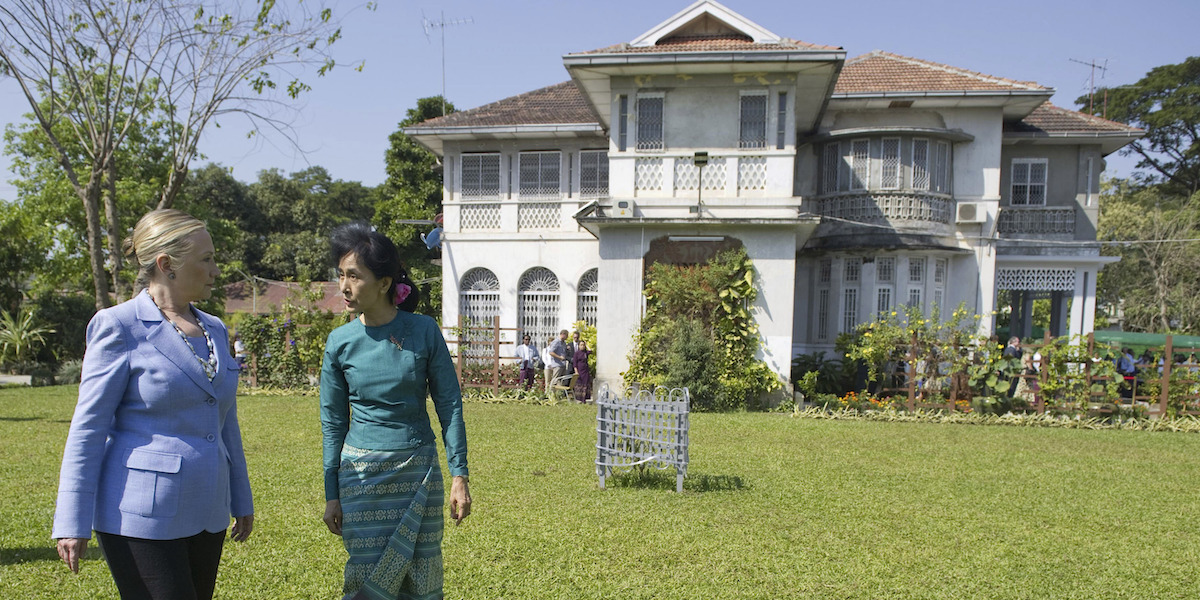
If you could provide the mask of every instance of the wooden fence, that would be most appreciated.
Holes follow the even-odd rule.
[[[1200,415],[1200,366],[1190,347],[1182,362],[1176,360],[1177,349],[1171,335],[1167,335],[1163,346],[1149,348],[1156,358],[1155,364],[1138,364],[1138,375],[1121,382],[1122,394],[1112,399],[1103,389],[1095,390],[1096,384],[1107,384],[1113,377],[1093,373],[1094,363],[1103,360],[1111,361],[1120,354],[1110,357],[1112,348],[1105,346],[1097,347],[1094,335],[1086,335],[1086,358],[1073,363],[1073,367],[1081,371],[1080,383],[1088,388],[1089,407],[1102,412],[1112,412],[1119,405],[1144,407],[1150,416],[1167,415],[1172,393],[1175,397],[1177,414]],[[929,377],[929,368],[920,369],[926,357],[920,352],[921,345],[915,334],[910,342],[903,345],[905,356],[901,363],[905,372],[896,374],[903,384],[881,388],[879,396],[904,396],[907,409],[928,409],[955,410],[960,401],[972,400],[968,373],[940,373],[938,365],[932,366],[934,378]],[[1029,407],[1022,410],[1044,413],[1047,409],[1047,400],[1041,393],[1051,375],[1046,367],[1050,361],[1054,339],[1047,333],[1040,343],[1022,344],[1022,352],[1034,354],[1035,374],[1026,374],[1022,371],[1012,377],[1016,380],[1024,379],[1033,392],[1033,399]],[[950,384],[942,402],[935,401],[944,391],[925,384],[931,379],[948,379]],[[978,351],[978,349],[955,349],[955,351]]]
[[[504,389],[515,389],[521,387],[519,377],[506,377],[506,370],[515,360],[516,332],[516,328],[500,328],[498,316],[494,317],[490,326],[482,325],[478,322],[465,319],[460,315],[456,328],[447,328],[445,339],[454,357],[456,372],[462,388],[479,388],[497,391]],[[504,341],[503,332],[513,332],[513,341]],[[505,346],[511,347],[511,351],[504,351]]]

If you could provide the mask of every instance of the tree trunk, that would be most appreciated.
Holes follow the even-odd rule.
[[[168,178],[156,209],[172,208],[174,201],[186,178],[187,174],[187,169],[186,165],[182,167],[175,164],[168,174]]]
[[[123,287],[120,278],[120,274],[123,268],[123,255],[121,245],[121,229],[119,215],[116,200],[116,180],[117,172],[115,160],[110,160],[107,178],[107,185],[105,197],[105,211],[106,215],[109,250],[111,261],[112,288],[116,304],[123,301],[122,291]]]
[[[101,180],[100,173],[94,170],[81,197],[84,205],[87,228],[88,246],[90,263],[94,284],[96,310],[110,307],[109,289],[104,257],[99,210],[101,191]]]

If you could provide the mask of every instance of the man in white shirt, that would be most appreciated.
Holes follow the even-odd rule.
[[[530,335],[527,334],[523,336],[521,345],[518,346],[516,352],[517,356],[520,360],[519,364],[520,372],[520,381],[526,391],[530,390],[533,386],[535,374],[535,370],[539,361],[537,348],[532,344]]]

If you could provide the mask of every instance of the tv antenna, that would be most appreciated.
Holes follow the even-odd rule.
[[[433,20],[426,18],[422,10],[422,24],[427,40],[431,42],[429,38],[432,31],[436,28],[440,32],[442,80],[441,105],[441,116],[446,116],[446,76],[445,53],[445,28],[449,26],[454,26],[473,23],[473,19],[471,17],[447,20],[442,10],[439,19]]]
[[[1108,59],[1104,59],[1103,63],[1098,63],[1096,58],[1089,61],[1078,60],[1073,58],[1069,61],[1091,67],[1091,74],[1089,84],[1089,103],[1088,112],[1094,115],[1094,98],[1095,76],[1097,68],[1101,71],[1101,79],[1103,79],[1107,69]],[[1106,119],[1107,90],[1105,91],[1104,114]]]

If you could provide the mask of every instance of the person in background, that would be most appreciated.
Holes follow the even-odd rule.
[[[573,392],[576,400],[581,403],[586,403],[591,397],[591,384],[592,376],[589,363],[590,352],[586,340],[578,339],[577,346],[573,358],[575,372],[577,376],[574,386]]]
[[[555,384],[555,380],[564,375],[566,367],[566,341],[569,331],[562,329],[558,338],[551,338],[547,350],[547,370],[546,392],[548,396],[552,392],[551,388]]]
[[[246,348],[244,343],[241,339],[239,334],[235,332],[233,345],[234,351],[234,357],[238,364],[240,369],[244,369],[247,356]]]
[[[232,540],[243,542],[253,530],[254,509],[236,408],[238,367],[229,351],[228,332],[220,320],[195,308],[191,303],[209,298],[219,273],[212,240],[203,223],[182,211],[167,209],[149,212],[138,221],[124,249],[138,266],[137,293],[131,300],[96,313],[89,324],[78,402],[64,450],[53,529],[59,556],[76,574],[93,529],[122,599],[212,599],[226,532],[233,515]]]
[[[577,331],[573,333],[573,339],[565,340],[564,364],[565,362],[564,375],[571,375],[575,372],[574,363],[574,354],[576,350],[579,339],[579,333]]]
[[[1020,338],[1013,336],[1009,338],[1008,343],[1004,348],[1002,354],[1006,358],[1021,360],[1023,353],[1021,349]],[[1010,381],[1010,385],[1007,392],[1008,398],[1013,398],[1020,380],[1020,376],[1013,376]]]
[[[426,401],[430,397],[439,421],[451,477],[450,515],[457,525],[472,512],[468,484],[467,444],[460,385],[446,344],[437,323],[428,316],[411,314],[420,298],[391,240],[365,223],[356,222],[337,227],[331,235],[331,255],[337,266],[338,284],[347,308],[358,316],[328,334],[321,374],[320,415],[323,443],[325,506],[324,521],[331,533],[341,536],[349,556],[345,565],[342,590],[345,598],[443,598],[443,574],[444,486]]]
[[[529,391],[534,384],[535,374],[539,361],[537,348],[532,344],[530,335],[525,334],[522,339],[522,343],[517,348],[516,353],[519,360],[519,365],[520,381],[525,391]]]

